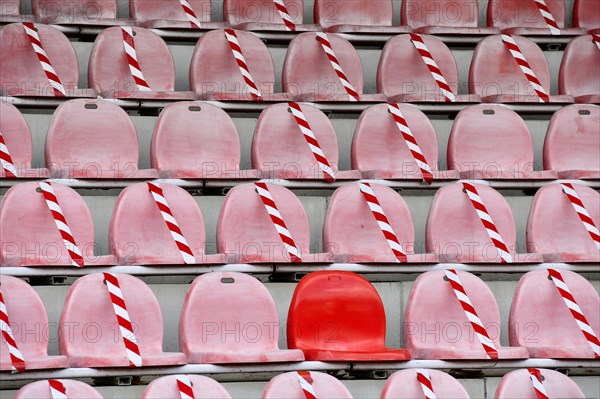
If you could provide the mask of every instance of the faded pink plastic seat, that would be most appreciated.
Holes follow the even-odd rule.
[[[423,397],[423,390],[420,383],[417,378],[417,370],[412,369],[401,370],[394,373],[389,377],[381,393],[380,399],[411,399]],[[443,399],[469,399],[470,396],[460,382],[445,372],[438,370],[429,369],[428,372],[436,398]]]
[[[103,274],[88,274],[76,280],[69,290],[61,315],[58,334],[60,353],[68,357],[71,366],[80,368],[129,367],[130,362],[127,357],[125,345],[119,331],[116,318]],[[185,356],[181,353],[166,353],[162,351],[163,343],[163,319],[160,306],[150,287],[136,277],[125,274],[115,274],[120,286],[131,322],[135,330],[135,335],[141,355],[143,367],[154,366],[172,366],[185,364]],[[84,329],[84,326],[95,325],[96,329],[92,328]],[[94,339],[90,339],[93,335],[96,330],[98,334]]]
[[[97,36],[92,49],[88,66],[88,76],[89,86],[98,90],[104,98],[114,98],[152,100],[193,100],[195,96],[190,91],[175,92],[175,82],[176,74],[172,54],[163,39],[151,30],[137,27],[131,28],[134,34],[135,49],[142,74],[152,91],[140,91],[132,76],[123,44],[122,27],[112,27],[104,30]]]
[[[287,29],[273,1],[239,0],[223,0],[223,13],[225,22],[236,29],[250,31],[278,31],[285,32]],[[318,30],[318,26],[311,24],[303,24],[304,4],[303,0],[284,0],[283,2],[295,26],[295,31],[297,32]]]
[[[228,114],[216,106],[202,102],[177,102],[166,106],[160,114],[156,124],[152,141],[150,155],[152,167],[158,170],[161,178],[194,179],[256,179],[259,173],[255,170],[240,170],[241,147],[239,135],[236,127]]]
[[[136,129],[126,112],[116,104],[103,100],[76,99],[62,104],[56,109],[47,134],[45,151],[46,163],[54,177],[85,179],[151,179],[159,176],[155,170],[138,170],[139,147]]]
[[[71,266],[72,262],[63,240],[37,183],[33,182],[26,182],[12,187],[6,192],[0,205],[0,242],[2,242],[2,266]],[[68,225],[83,256],[85,266],[94,266],[115,265],[115,257],[94,255],[94,227],[90,212],[83,198],[74,190],[61,184],[51,183]]]
[[[597,1],[583,0],[574,0],[573,9],[573,26],[576,27],[583,28],[591,33],[600,33],[600,5]]]
[[[298,372],[288,372],[276,376],[269,381],[262,395],[262,399],[305,399],[306,397],[304,392],[298,381]],[[318,398],[352,399],[352,395],[341,381],[334,377],[328,374],[320,372],[310,372],[310,383]]]
[[[180,265],[185,263],[183,257],[164,220],[146,183],[140,183],[129,186],[121,192],[115,205],[109,229],[109,244],[111,252],[115,255],[120,265]],[[160,186],[174,217],[191,249],[197,263],[218,263],[224,260],[221,255],[205,255],[205,229],[203,215],[194,198],[183,189],[171,184],[161,183]]]
[[[74,380],[57,380],[64,385],[68,399],[103,399],[100,393],[90,386],[83,382]],[[50,386],[47,380],[36,381],[21,388],[15,395],[13,399],[53,399]]]
[[[4,26],[0,31],[0,54],[11,54],[0,58],[0,95],[6,96],[41,97],[55,97],[55,93],[44,71],[22,24],[16,23]],[[79,73],[78,60],[75,51],[68,38],[61,32],[53,27],[41,24],[35,24],[42,46],[50,61],[65,90],[67,98],[74,97],[96,97],[96,92],[91,89],[78,89]]]
[[[48,319],[44,305],[40,298],[34,289],[21,279],[0,274],[0,288],[15,341],[24,358],[26,370],[49,369],[65,368],[69,366],[66,356],[49,356],[47,351],[49,338],[47,331]],[[0,371],[11,371],[11,360],[6,342],[3,337],[0,343]],[[42,333],[45,329],[46,333]]]
[[[600,104],[600,77],[598,73],[600,69],[600,49],[597,44],[593,42],[591,34],[577,37],[570,41],[565,50],[559,72],[559,93],[575,97],[575,103],[591,103]]]
[[[306,32],[299,35],[290,42],[283,66],[282,79],[283,92],[298,101],[350,101],[350,97],[342,85],[326,54],[318,40],[315,33]],[[350,42],[338,35],[329,33],[327,37],[343,70],[354,88],[360,96],[360,101],[384,101],[384,96],[380,94],[363,94],[363,70],[361,61],[357,51]],[[343,3],[351,5],[367,3],[351,1]]]
[[[425,272],[417,278],[412,287],[405,310],[404,327],[404,335],[405,345],[414,359],[445,360],[466,360],[489,359],[487,354],[472,328],[443,270]],[[498,353],[498,359],[528,359],[527,349],[523,347],[504,347],[500,346],[501,320],[497,302],[488,285],[478,277],[470,273],[458,270],[458,275],[465,290]]]
[[[197,27],[190,22],[179,0],[129,0],[129,11],[131,16],[137,23],[137,25],[145,28],[176,29],[197,29]],[[211,0],[187,0],[197,18],[201,24],[202,30],[207,29],[220,29],[225,25],[221,22],[211,22],[212,7]]]
[[[545,169],[557,171],[560,179],[600,179],[600,154],[597,150],[600,145],[600,107],[592,105],[572,105],[561,109],[554,114],[550,122],[544,143],[543,156]]]
[[[563,190],[560,184],[555,184],[544,187],[537,192],[532,203],[527,224],[527,243],[529,251],[540,253],[545,262],[600,262],[600,254],[595,244]],[[573,185],[596,227],[600,226],[600,194],[592,188],[577,184]]]
[[[177,379],[180,375],[171,375],[159,378],[150,382],[142,394],[141,399],[181,399],[181,395],[177,383]],[[231,399],[231,397],[225,388],[218,382],[210,378],[199,375],[187,375],[192,385],[193,394],[196,399]]]
[[[351,183],[337,189],[329,201],[329,205],[323,227],[323,247],[332,253],[336,262],[351,263],[396,263],[397,260],[361,192],[358,184]],[[431,254],[414,254],[414,228],[411,213],[403,198],[394,190],[386,186],[375,184],[370,184],[373,190],[407,256],[407,262],[436,262],[436,257]]]
[[[442,102],[446,101],[430,71],[412,42],[410,34],[394,36],[385,44],[378,67],[377,76],[377,92],[385,95],[390,102]],[[456,61],[448,47],[441,41],[433,36],[421,35],[425,44],[429,50],[443,75],[459,102],[478,102],[482,100],[476,95],[458,95],[458,73]]]
[[[407,26],[392,26],[393,14],[393,2],[389,0],[352,1],[342,0],[315,0],[314,11],[314,16],[315,22],[321,26],[324,31],[338,33],[355,33],[396,34],[409,32],[411,29]]]
[[[589,344],[553,282],[549,279],[548,270],[535,270],[527,273],[520,279],[514,295],[511,307],[509,321],[509,339],[511,345],[527,347],[531,358],[552,358],[556,359],[575,358],[594,358],[594,353]],[[597,292],[589,281],[576,273],[566,270],[560,270],[562,277],[596,335],[600,334],[600,298]],[[535,326],[535,334],[531,334],[531,326]]]
[[[278,348],[279,326],[279,319],[273,298],[264,285],[254,277],[240,273],[224,273],[214,272],[202,275],[194,280],[187,293],[182,310],[179,328],[180,348],[185,352],[188,362],[193,364],[204,363],[220,364],[233,363],[298,362],[305,360],[301,350],[282,350]]]
[[[501,105],[485,105],[481,104],[469,107],[461,111],[455,119],[449,138],[447,157],[449,169],[459,170],[462,178],[479,180],[484,179],[516,179],[520,180],[551,179],[557,179],[556,171],[544,171],[534,170],[534,150],[532,137],[527,126],[522,118],[514,111]]]
[[[312,179],[323,180],[325,176],[314,156],[287,103],[279,103],[266,108],[259,117],[254,133],[252,144],[252,166],[260,171],[263,177],[269,176],[280,179]],[[339,152],[337,134],[331,122],[325,114],[310,104],[299,104],[324,154],[335,173],[335,178],[340,180],[351,179],[360,179],[360,173],[356,171],[339,171],[337,167],[339,163]]]
[[[518,103],[523,102],[539,103],[538,97],[508,49],[502,41],[501,35],[492,35],[479,42],[474,52],[469,73],[469,93],[480,95],[484,102]],[[520,36],[512,36],[547,94],[549,94],[551,103],[572,103],[574,98],[565,95],[550,95],[551,79],[548,62],[541,48],[531,40]]]
[[[128,22],[122,19],[117,19],[117,0],[78,0],[75,2],[71,0],[32,0],[31,3],[33,12],[37,21],[46,24],[57,24],[68,25],[72,24],[81,25],[88,25],[109,26]]]
[[[533,387],[529,371],[525,368],[508,372],[500,381],[495,393],[494,399],[512,399],[516,398],[527,399],[539,399]],[[586,397],[577,384],[569,377],[555,370],[543,369],[539,369],[543,379],[542,383],[547,393],[550,398],[559,398],[582,399]]]

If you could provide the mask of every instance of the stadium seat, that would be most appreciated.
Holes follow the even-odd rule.
[[[410,31],[410,27],[406,26],[392,26],[393,14],[393,1],[387,0],[353,1],[339,0],[314,0],[314,21],[321,26],[324,31],[335,33],[359,33],[382,34],[396,34],[405,33]]]
[[[385,44],[378,67],[377,76],[377,92],[385,95],[390,102],[445,102],[446,100],[425,62],[412,42],[411,36],[407,34],[393,37]],[[482,100],[476,95],[458,95],[458,72],[456,62],[448,47],[440,40],[432,36],[420,35],[441,71],[458,102],[478,102]]]
[[[512,399],[516,398],[527,399],[538,399],[541,397],[536,392],[531,381],[530,372],[526,369],[520,369],[509,372],[501,379],[495,392],[494,399]],[[560,398],[583,399],[586,397],[577,384],[572,379],[558,371],[546,369],[537,369],[541,373],[542,379],[542,383],[549,397],[554,398]]]
[[[170,375],[162,377],[150,382],[142,394],[141,399],[181,399],[182,394],[178,388],[178,384],[177,380],[183,376],[177,375]],[[231,397],[225,388],[219,383],[211,378],[199,375],[187,375],[187,378],[190,380],[195,398],[200,399],[206,398],[215,399],[231,399]]]
[[[423,176],[410,150],[396,124],[386,104],[376,104],[366,109],[362,114],[356,126],[352,142],[351,153],[351,167],[360,171],[364,179],[415,180],[422,180]],[[436,133],[433,126],[426,115],[415,107],[408,104],[397,104],[430,167],[435,180],[454,180],[459,178],[457,171],[438,171],[439,162],[438,157],[438,143]]]
[[[591,33],[600,33],[600,5],[598,2],[587,0],[574,0],[573,11],[573,27],[583,28]]]
[[[288,372],[276,376],[269,381],[262,395],[262,399],[305,399],[306,395],[301,386],[298,380],[299,375],[298,372]],[[352,399],[351,394],[342,382],[333,376],[320,372],[310,372],[309,382],[318,398]]]
[[[231,26],[237,29],[249,31],[288,31],[282,18],[273,1],[237,0],[223,0],[223,13],[225,21]],[[310,31],[318,30],[318,25],[303,24],[304,8],[303,0],[284,0],[283,2],[291,19],[295,26],[295,32]]]
[[[48,380],[40,380],[24,386],[16,393],[13,399],[52,399],[56,398],[51,391],[50,385]],[[90,386],[83,382],[74,380],[57,380],[65,387],[67,398],[72,399],[103,399],[100,393]]]
[[[404,343],[414,359],[443,360],[465,360],[488,359],[486,352],[476,335],[443,270],[436,270],[421,274],[413,284],[405,310],[404,321]],[[470,273],[458,270],[457,274],[478,316],[485,328],[498,353],[498,359],[528,359],[527,349],[522,347],[504,347],[500,346],[501,322],[497,301],[488,285],[478,277]]]
[[[323,227],[323,247],[332,253],[335,262],[348,263],[394,263],[398,261],[387,241],[377,221],[371,211],[357,183],[351,183],[338,188],[330,199],[328,208]],[[389,187],[378,184],[370,184],[400,243],[407,256],[407,262],[436,262],[436,258],[430,254],[414,254],[414,228],[411,213],[403,198],[395,191]]]
[[[53,177],[85,179],[146,179],[159,177],[155,170],[138,170],[139,147],[136,129],[126,112],[120,106],[105,100],[76,99],[62,104],[56,109],[47,134],[45,151],[46,163]]]
[[[55,97],[56,93],[41,65],[23,25],[18,22],[4,26],[0,31],[0,54],[11,56],[0,56],[0,95],[4,96],[31,97]],[[34,24],[44,50],[64,88],[66,97],[96,97],[96,92],[91,89],[78,89],[79,67],[75,51],[68,38],[56,28],[40,24]]]
[[[315,33],[306,32],[300,34],[290,42],[283,66],[282,79],[283,92],[298,101],[352,101],[340,81],[320,43]],[[384,101],[384,96],[377,94],[363,94],[363,70],[361,61],[357,51],[350,42],[336,34],[328,34],[327,37],[341,66],[348,78],[350,83],[360,96],[360,101]],[[363,2],[347,2],[359,4],[366,4]]]
[[[129,11],[131,16],[136,22],[138,26],[151,29],[199,29],[188,18],[186,13],[179,0],[161,0],[157,1],[141,0],[129,0]],[[187,2],[192,9],[201,26],[201,30],[220,29],[225,25],[221,22],[211,22],[212,6],[212,0],[187,0]]]
[[[87,275],[76,280],[70,289],[65,301],[60,320],[58,333],[60,353],[68,357],[71,366],[80,368],[129,367],[130,363],[126,350],[103,274],[99,273]],[[138,345],[142,360],[142,366],[171,366],[185,364],[185,356],[181,353],[166,353],[162,352],[163,342],[163,319],[160,306],[151,289],[138,278],[125,274],[114,274],[118,280]],[[84,328],[90,325],[96,326],[93,328]]]
[[[9,153],[14,167],[13,175],[15,171],[18,178],[46,178],[49,174],[46,168],[32,169],[32,139],[29,127],[20,111],[13,105],[4,101],[0,101],[0,134]],[[0,166],[0,178],[5,178],[9,175],[5,172],[4,167]]]
[[[541,179],[553,180],[557,178],[556,172],[534,170],[534,148],[532,138],[528,128],[523,119],[514,111],[502,105],[485,105],[481,104],[469,107],[461,111],[455,119],[449,138],[447,154],[448,168],[460,171],[461,178],[473,180],[491,179],[489,180],[504,179],[530,180]]]
[[[175,68],[172,55],[168,47],[161,37],[150,30],[137,27],[131,28],[133,32],[137,59],[142,73],[151,91],[140,90],[133,78],[129,65],[123,42],[123,33],[121,27],[112,27],[104,30],[97,36],[93,46],[88,65],[88,79],[90,87],[97,89],[104,98],[148,100],[193,100],[195,96],[191,91],[175,92]]]
[[[111,251],[117,258],[119,265],[180,265],[185,263],[182,255],[146,183],[140,183],[129,186],[121,192],[115,205],[109,229],[109,244]],[[205,255],[205,231],[203,215],[194,198],[182,188],[166,183],[160,183],[163,194],[178,225],[198,264],[203,263],[220,263],[224,260],[221,255]]]
[[[55,24],[68,25],[72,24],[81,25],[111,26],[129,22],[123,19],[117,19],[117,0],[77,0],[76,2],[71,0],[31,0],[32,10],[37,22],[48,24]]]
[[[287,103],[273,104],[264,110],[259,117],[254,133],[252,144],[252,166],[260,171],[263,177],[294,180],[299,179],[312,179],[323,180],[325,176],[298,124]],[[339,156],[338,141],[335,129],[326,115],[321,111],[309,104],[299,104],[303,113],[323,152],[335,174],[335,180],[356,179],[361,179],[359,171],[339,171],[337,167],[339,163]]]
[[[63,240],[37,182],[26,182],[12,187],[6,192],[0,205],[0,242],[2,242],[2,266],[71,266],[72,262]],[[52,186],[70,230],[84,258],[84,266],[94,266],[115,265],[115,257],[94,255],[95,242],[93,221],[89,209],[81,196],[74,190],[64,185],[53,183]]]
[[[29,16],[25,16],[20,14],[20,0],[0,0],[0,23],[8,23],[19,22],[33,19]]]
[[[550,280],[548,270],[537,270],[526,273],[520,280],[515,291],[510,311],[509,324],[509,340],[511,345],[527,347],[531,358],[552,358],[556,359],[577,358],[594,358],[594,353],[554,283]],[[589,281],[576,273],[566,270],[559,270],[566,284],[597,336],[600,332],[600,298],[597,292]],[[532,326],[536,327],[532,334]]]
[[[67,358],[63,356],[48,356],[48,344],[49,338],[48,329],[48,319],[44,305],[35,290],[24,281],[15,277],[0,275],[0,287],[2,296],[15,342],[25,361],[25,370],[67,368],[68,364]],[[0,343],[0,371],[11,371],[12,365],[6,341],[3,337]]]
[[[274,300],[268,290],[257,278],[241,273],[224,273],[214,272],[202,275],[194,280],[187,293],[182,310],[179,329],[180,347],[186,354],[188,363],[197,364],[254,363],[277,362],[299,362],[305,360],[301,350],[280,350],[278,346],[279,328],[279,319]]]
[[[469,75],[469,93],[480,95],[484,102],[499,103],[511,103],[528,102],[539,103],[540,101],[523,72],[503,42],[500,35],[493,35],[481,40],[475,49],[471,63]],[[547,94],[550,94],[551,79],[548,62],[540,47],[532,41],[524,37],[512,36]],[[567,103],[572,103],[574,99],[570,96],[560,95],[549,95],[550,102]]]
[[[597,150],[600,143],[600,107],[592,105],[574,105],[562,108],[553,115],[546,134],[543,151],[544,169],[557,171],[560,179],[600,179],[600,154]]]
[[[597,44],[593,42],[591,34],[574,38],[568,45],[565,50],[559,72],[559,94],[573,95],[576,103],[589,103],[600,104],[600,75],[597,73],[600,69],[600,49]]]
[[[354,273],[339,271],[319,271],[305,276],[295,288],[288,314],[287,331],[288,347],[302,349],[307,361],[405,361],[410,359],[409,353],[404,349],[389,349],[385,346],[386,324],[386,317],[382,301],[375,288],[364,278]]]
[[[537,192],[532,203],[527,224],[527,243],[529,251],[541,254],[545,262],[564,262],[568,263],[587,262],[596,263],[600,261],[600,254],[592,239],[562,188],[560,184],[553,184],[542,188]],[[600,227],[600,194],[592,188],[575,183],[573,186],[597,228]]]
[[[396,371],[388,379],[381,394],[380,399],[411,399],[423,397],[423,389],[417,377],[417,370],[413,369]],[[469,399],[470,397],[465,389],[459,381],[445,372],[438,370],[428,369],[427,371],[433,387],[433,391],[436,398],[444,399]]]
[[[499,33],[499,29],[486,27],[478,27],[478,22],[479,12],[477,0],[403,0],[401,10],[401,24],[411,26],[416,33],[431,34],[447,34],[458,35],[462,34],[471,35],[486,35]]]

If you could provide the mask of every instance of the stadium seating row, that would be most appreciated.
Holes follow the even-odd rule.
[[[469,95],[458,95],[458,73],[456,61],[446,45],[434,36],[411,34],[398,35],[386,43],[380,60],[377,77],[377,94],[363,94],[363,70],[359,54],[349,41],[336,34],[304,32],[293,39],[289,45],[282,72],[282,93],[274,93],[275,75],[273,60],[265,44],[253,33],[236,30],[214,30],[203,35],[197,43],[190,66],[190,91],[175,91],[175,70],[173,58],[167,45],[156,33],[144,28],[114,27],[103,30],[97,37],[90,57],[88,71],[89,89],[78,89],[79,70],[77,57],[71,44],[64,34],[49,25],[10,24],[0,30],[0,53],[12,55],[0,58],[0,94],[7,96],[64,97],[94,97],[98,94],[105,98],[155,100],[288,101],[438,102],[517,102],[600,103],[600,79],[596,71],[600,68],[600,35],[585,35],[574,38],[566,48],[559,75],[559,95],[550,95],[550,73],[547,59],[538,45],[523,36],[493,35],[482,39],[475,50],[469,73]]]

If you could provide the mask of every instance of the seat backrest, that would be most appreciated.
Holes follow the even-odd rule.
[[[323,247],[332,253],[351,254],[367,254],[381,257],[389,255],[390,261],[395,261],[395,257],[367,203],[357,183],[342,186],[336,190],[330,200],[323,227]],[[370,184],[396,235],[404,250],[409,254],[414,253],[414,229],[410,210],[400,195],[389,187],[377,184]]]
[[[479,13],[477,0],[403,0],[401,8],[401,24],[410,26],[415,29],[427,26],[466,27],[477,27]]]
[[[116,19],[117,15],[117,0],[78,0],[76,3],[71,0],[32,0],[31,3],[33,13],[37,20],[48,23],[59,22],[76,22],[83,20],[89,24],[102,19]]]
[[[178,21],[190,22],[189,21],[183,8],[178,0],[129,0],[129,11],[131,16],[136,22],[140,23],[159,20]],[[201,22],[210,22],[212,10],[211,0],[187,0],[197,18]]]
[[[53,116],[46,139],[45,156],[48,168],[66,171],[72,176],[91,178],[123,178],[132,177],[137,171],[138,167],[139,149],[137,133],[132,121],[124,110],[117,105],[105,100],[89,99],[78,99],[65,102],[58,107]]]
[[[528,369],[519,369],[507,373],[500,381],[495,392],[494,399],[511,399],[515,398],[530,399],[535,399],[539,398],[533,386]],[[577,384],[569,377],[555,370],[543,369],[539,369],[543,379],[542,383],[549,397],[556,398],[562,398],[583,399],[586,397]]]
[[[262,399],[278,399],[285,398],[302,399],[306,398],[305,394],[298,380],[298,372],[288,372],[276,376],[269,381],[262,395]],[[310,372],[311,384],[318,398],[327,398],[352,399],[352,395],[341,381],[330,375],[319,372]]]
[[[245,23],[268,23],[283,24],[283,21],[273,1],[239,0],[223,0],[223,15],[225,22],[232,26]],[[284,0],[283,2],[292,20],[295,24],[303,24],[304,4],[303,0]]]
[[[600,5],[597,1],[583,0],[574,0],[573,9],[573,26],[578,27],[585,28],[589,30],[594,29],[600,27]]]
[[[283,66],[282,79],[283,92],[297,94],[307,94],[312,93],[324,98],[330,96],[345,95],[346,92],[321,45],[315,33],[306,32],[299,35],[290,42]],[[348,79],[354,88],[360,95],[363,91],[363,70],[361,61],[357,51],[347,40],[336,34],[327,34],[328,39],[332,46],[338,60]],[[343,3],[352,4],[366,4],[363,2],[356,2],[352,1]]]
[[[8,95],[15,91],[41,96],[54,96],[54,91],[40,63],[22,24],[16,23],[7,25],[0,30],[0,54],[11,54],[0,58],[0,91],[4,91]],[[41,24],[35,24],[42,45],[56,73],[66,90],[78,88],[79,68],[75,51],[68,38],[60,31],[50,26]]]
[[[424,61],[412,43],[410,34],[395,36],[385,44],[378,67],[377,78],[377,92],[390,96],[401,94],[422,95],[425,100],[426,95],[440,93],[440,89]],[[420,35],[454,94],[458,94],[458,71],[456,62],[448,47],[440,40],[432,36],[426,35]]]
[[[102,399],[101,394],[92,387],[83,382],[74,380],[59,380],[65,388],[66,392],[68,398],[77,399]],[[53,397],[48,380],[41,380],[29,384],[21,388],[15,395],[13,399],[29,399],[33,398],[40,399],[53,399]]]
[[[543,151],[544,169],[557,171],[580,170],[600,170],[600,154],[597,150],[600,142],[600,107],[593,105],[573,105],[562,108],[553,115],[546,134]]]
[[[181,399],[181,395],[177,383],[178,375],[171,375],[162,377],[150,382],[142,394],[141,399]],[[211,378],[199,375],[192,375],[191,373],[188,377],[192,385],[194,397],[200,399],[204,398],[219,399],[231,399],[231,397],[225,388],[218,382]]]
[[[351,25],[374,26],[391,26],[393,18],[393,2],[388,0],[352,1],[342,0],[314,0],[314,18],[315,22],[323,27],[329,27],[335,25]]]
[[[591,34],[577,37],[570,41],[564,52],[559,74],[559,93],[575,96],[589,95],[593,94],[600,95],[600,78],[597,73],[600,69],[600,50],[595,42],[593,42]]]
[[[263,171],[274,170],[284,170],[292,174],[297,172],[299,178],[303,172],[310,172],[316,178],[322,178],[323,174],[314,156],[287,103],[280,103],[268,107],[261,114],[255,128],[252,144],[252,167]],[[325,114],[313,106],[306,104],[299,104],[325,156],[334,170],[338,167],[339,157],[338,142],[336,132],[331,122]]]
[[[488,234],[461,183],[456,183],[445,186],[437,191],[432,202],[426,224],[426,246],[427,252],[433,252],[450,257],[459,256],[463,261],[481,258],[491,261],[498,260],[498,254]],[[514,218],[510,207],[502,195],[491,187],[478,184],[474,184],[480,196],[510,252],[515,253],[516,237],[516,228]]]
[[[304,277],[295,288],[288,314],[287,331],[288,347],[307,350],[359,351],[363,352],[376,351],[385,348],[386,320],[383,304],[377,291],[367,280],[355,273],[338,271],[322,271],[312,273]]]
[[[489,0],[487,11],[487,25],[491,27],[497,27],[503,29],[517,27],[542,28],[549,28],[538,8],[534,0]],[[565,0],[544,0],[559,28],[565,26]]]
[[[146,262],[154,259],[156,263],[169,263],[180,264],[185,263],[177,246],[146,183],[139,183],[129,186],[121,192],[115,205],[109,229],[109,246],[111,251],[121,263],[130,264],[136,264],[136,260]],[[176,221],[195,257],[199,260],[204,253],[205,239],[205,232],[204,221],[201,211],[193,197],[181,187],[161,182],[160,186]]]
[[[356,126],[352,142],[351,153],[351,165],[352,169],[363,171],[393,171],[397,170],[418,173],[419,169],[417,164],[394,120],[386,104],[377,104],[366,109],[362,114]],[[429,165],[434,170],[438,170],[438,143],[436,133],[433,126],[428,118],[422,111],[408,104],[397,104],[400,109]]]
[[[20,15],[20,0],[0,0],[0,16],[16,16]]]
[[[394,373],[389,377],[381,393],[380,399],[410,399],[423,397],[423,389],[417,377],[417,370],[412,369],[401,370]],[[441,399],[469,399],[468,393],[459,381],[445,372],[438,370],[429,369],[427,371],[432,384],[435,397]]]
[[[534,154],[533,141],[528,128],[524,121],[515,111],[500,105],[475,105],[464,109],[458,115],[453,124],[449,139],[447,157],[449,169],[463,171],[478,170],[486,172],[491,175],[512,172],[534,172]]]
[[[192,58],[190,68],[190,87],[194,92],[203,94],[216,93],[229,93],[241,96],[248,93],[248,87],[244,80],[230,46],[223,30],[215,30],[206,33],[197,42]],[[262,94],[274,93],[275,76],[273,60],[266,46],[257,36],[250,32],[236,30],[235,32],[247,66],[254,81]]]
[[[88,66],[88,76],[89,86],[100,91],[112,90],[135,93],[139,90],[130,71],[123,43],[122,27],[112,27],[104,30],[97,36],[92,49]],[[174,91],[175,85],[175,69],[172,54],[163,39],[151,30],[137,27],[131,27],[134,34],[135,48],[139,65],[145,79],[152,91],[157,92]]]
[[[71,265],[70,256],[37,182],[27,182],[11,187],[5,194],[0,207],[0,242],[2,242],[5,266],[52,265]],[[93,257],[94,245],[94,228],[91,214],[85,202],[77,192],[70,188],[53,182],[52,186],[71,232],[78,246],[84,257]]]
[[[17,172],[22,169],[26,169],[31,167],[32,155],[32,139],[29,127],[20,111],[13,105],[4,101],[0,101],[0,132],[3,138]],[[4,169],[0,166],[0,178],[5,176]]]
[[[564,193],[560,184],[553,184],[541,188],[536,194],[532,203],[527,224],[527,244],[529,252],[549,253],[598,254],[598,249],[576,212],[568,198]],[[596,226],[600,226],[600,194],[592,188],[577,184],[573,186]]]
[[[221,253],[236,254],[241,257],[240,261],[266,261],[270,262],[289,261],[289,256],[259,195],[255,190],[254,184],[237,185],[227,195],[223,203],[218,221],[216,237],[217,241],[217,251]],[[302,204],[296,195],[285,187],[274,184],[267,184],[269,190],[285,223],[301,254],[308,254],[310,243],[310,230],[306,212]]]

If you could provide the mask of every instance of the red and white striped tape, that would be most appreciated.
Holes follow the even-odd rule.
[[[594,222],[577,193],[574,187],[571,183],[561,183],[563,191],[571,203],[573,207],[585,228],[596,245],[596,246],[600,251],[600,232],[596,226]]]
[[[61,381],[57,380],[51,380],[48,380],[50,390],[52,398],[53,399],[68,399],[66,392],[66,389],[64,385]]]
[[[24,356],[19,349],[12,330],[10,326],[10,321],[3,297],[1,287],[0,285],[0,330],[8,348],[11,364],[12,372],[23,372],[26,368]]]
[[[177,384],[181,399],[195,399],[195,397],[191,381],[188,375],[178,375],[176,378]]]
[[[432,383],[427,369],[416,369],[417,377],[422,389],[425,399],[436,399],[436,396],[434,392]]]
[[[548,273],[567,307],[571,313],[582,333],[588,342],[596,358],[600,358],[600,342],[596,334],[589,323],[564,280],[561,273],[555,269],[548,269]]]
[[[512,256],[508,248],[498,230],[497,227],[487,209],[476,188],[473,184],[466,182],[462,182],[463,187],[470,200],[470,201],[492,242],[496,248],[501,259],[501,263],[512,263]]]
[[[368,183],[359,182],[359,186],[364,198],[368,205],[380,229],[383,234],[397,261],[403,263],[407,262],[407,256],[384,211],[379,201],[370,184]]]
[[[421,171],[424,181],[431,185],[433,179],[432,171],[407,122],[398,105],[393,103],[388,103],[388,109],[412,155],[414,159]]]
[[[277,207],[277,206],[270,192],[266,183],[258,182],[255,185],[256,191],[260,197],[268,214],[288,253],[292,262],[302,262],[300,251],[287,227],[285,222]]]
[[[123,26],[122,29],[123,44],[125,53],[131,74],[137,86],[139,91],[151,91],[150,87],[144,76],[138,61],[134,38],[133,29],[130,27]]]
[[[331,182],[335,181],[335,173],[321,148],[317,139],[309,125],[308,121],[301,108],[300,104],[293,102],[288,103],[291,112],[295,119],[313,155],[324,175],[325,180]]]
[[[296,30],[296,27],[292,19],[289,14],[287,7],[285,5],[283,0],[273,0],[274,3],[276,8],[280,15],[288,31],[292,31],[292,32]]]
[[[530,66],[530,65],[523,54],[515,41],[511,35],[501,34],[502,40],[505,45],[523,73],[538,96],[539,102],[549,102],[549,95],[542,86],[539,80]]]
[[[60,79],[52,65],[50,60],[45,51],[42,45],[40,38],[33,22],[23,22],[22,24],[29,40],[36,54],[42,68],[50,84],[53,88],[55,96],[66,96],[66,92],[64,87],[62,84]]]
[[[172,237],[186,264],[197,264],[192,250],[184,236],[182,231],[179,226],[164,195],[163,191],[159,184],[150,182],[146,182],[151,194]]]
[[[600,50],[600,35],[598,34],[592,34],[592,41],[595,43],[599,50]]]
[[[84,265],[84,259],[81,251],[77,245],[57,198],[52,186],[50,182],[39,182],[39,186],[44,197],[45,201],[62,238],[71,260],[72,266],[83,267]]]
[[[140,351],[128,311],[126,305],[122,291],[121,291],[119,282],[115,274],[109,273],[103,273],[107,288],[116,318],[119,326],[119,330],[125,346],[127,357],[130,363],[130,367],[142,367],[142,359]]]
[[[456,97],[446,80],[421,36],[417,34],[410,33],[411,41],[421,57],[437,84],[441,92],[444,96],[446,102],[456,102]]]
[[[5,173],[5,177],[12,178],[17,178],[17,172],[7,146],[4,140],[2,133],[0,131],[0,163]]]
[[[186,0],[179,0],[180,3],[186,16],[190,23],[192,28],[202,29],[200,28],[202,28],[201,24],[189,2]]]
[[[342,68],[335,53],[329,40],[326,33],[320,32],[316,32],[317,38],[340,81],[349,96],[351,101],[359,101],[360,97],[357,91],[352,85],[349,80]]]
[[[528,369],[529,374],[537,399],[549,399],[549,397],[542,382],[542,377],[540,369],[532,368]]]
[[[306,399],[317,399],[317,397],[313,386],[312,385],[312,378],[309,371],[298,371],[298,381],[302,389]]]
[[[561,33],[560,29],[555,19],[550,10],[546,4],[544,0],[534,0],[535,3],[540,13],[543,17],[550,30],[552,35],[560,35]]]
[[[249,89],[249,91],[255,101],[262,100],[262,95],[250,72],[249,68],[244,56],[236,34],[234,30],[230,29],[224,29],[225,35],[242,76]]]

